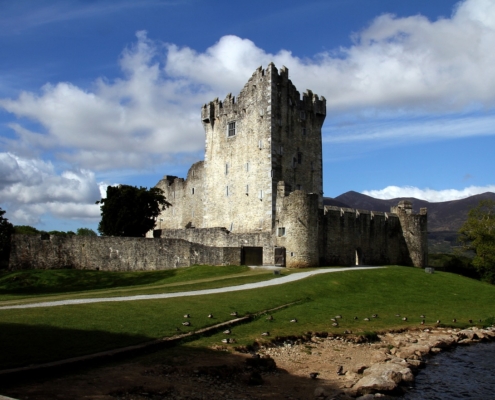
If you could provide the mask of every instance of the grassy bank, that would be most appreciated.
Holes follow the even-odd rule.
[[[275,278],[270,270],[253,270],[244,266],[191,266],[193,267],[170,270],[138,272],[117,272],[78,270],[32,270],[9,272],[0,272],[0,305],[79,298],[124,296],[129,295],[163,293],[194,290],[228,286],[261,281]]]
[[[256,340],[263,340],[262,332],[269,331],[271,337],[303,334],[308,331],[324,331],[341,333],[347,329],[356,333],[419,326],[420,315],[426,315],[426,325],[433,325],[438,318],[444,324],[459,327],[467,326],[469,319],[487,321],[495,315],[495,287],[478,281],[448,273],[427,274],[422,270],[403,267],[390,267],[385,269],[342,272],[320,275],[284,285],[231,293],[171,299],[66,306],[49,308],[17,310],[0,310],[0,368],[16,366],[69,357],[124,346],[175,334],[177,326],[183,333],[231,319],[230,313],[234,310],[243,315],[298,301],[300,302],[274,313],[271,322],[264,316],[232,329],[232,337],[240,344],[249,344]],[[187,346],[206,346],[220,343],[222,333],[189,342]],[[342,315],[339,326],[334,328],[330,319],[338,314]],[[186,313],[190,314],[191,327],[181,326]],[[290,323],[291,318],[298,318],[298,323]],[[379,318],[370,318],[376,313]],[[215,318],[207,317],[210,312]]]

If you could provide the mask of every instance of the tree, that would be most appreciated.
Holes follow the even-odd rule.
[[[41,232],[37,229],[31,226],[25,225],[17,225],[14,227],[16,235],[17,234],[21,234],[32,235],[40,234]]]
[[[166,199],[161,189],[155,188],[136,187],[128,185],[107,186],[107,197],[96,202],[100,206],[102,218],[97,229],[102,235],[111,236],[142,237],[149,231],[154,228],[156,219],[160,212],[171,205]]]
[[[78,228],[76,232],[76,235],[79,236],[92,236],[96,237],[97,235],[98,234],[91,229],[89,228]]]
[[[472,263],[478,271],[482,279],[495,284],[495,201],[491,200],[482,200],[477,206],[469,211],[468,218],[459,231],[459,240],[467,250],[472,250],[476,253]]]
[[[11,236],[14,232],[14,228],[12,224],[5,218],[3,216],[6,212],[0,208],[0,266],[2,267],[7,266],[9,258],[11,245]]]

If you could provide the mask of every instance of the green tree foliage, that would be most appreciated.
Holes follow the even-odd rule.
[[[12,224],[5,218],[3,216],[6,212],[0,208],[0,267],[5,267],[8,265],[8,261],[10,253],[11,236],[14,232],[14,228]]]
[[[495,283],[495,201],[489,200],[483,200],[476,207],[469,211],[468,218],[459,231],[459,241],[464,244],[465,248],[475,252],[475,256],[472,262],[478,271],[482,279],[491,283]]]
[[[97,233],[91,229],[89,228],[78,228],[76,234],[78,236],[97,236]]]
[[[107,197],[96,202],[100,206],[102,218],[97,229],[102,235],[111,236],[142,237],[150,230],[154,228],[156,219],[160,212],[171,205],[166,199],[161,189],[155,188],[136,187],[128,185],[107,186]]]
[[[34,235],[42,233],[37,229],[31,226],[23,225],[17,225],[14,227],[16,235],[17,234],[25,234]]]

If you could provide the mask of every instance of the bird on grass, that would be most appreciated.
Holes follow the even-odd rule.
[[[260,335],[263,336],[269,336],[270,334],[268,331],[266,332],[264,332]]]
[[[235,339],[231,338],[224,338],[226,339],[222,339],[222,343],[228,344],[229,343],[235,343]]]
[[[372,318],[376,318],[379,316],[377,314],[373,314],[372,317]]]
[[[403,321],[407,321],[407,317],[403,317],[402,319]]]
[[[223,331],[223,334],[231,334],[231,330],[229,329],[227,329]]]
[[[425,317],[425,315],[420,315],[420,318],[424,319]]]
[[[469,319],[468,323],[469,322],[471,325],[473,323],[472,319]]]
[[[182,325],[185,326],[189,326],[192,324],[190,322],[186,321],[187,322],[183,322]]]
[[[366,317],[365,319],[364,317],[364,321],[370,321],[370,318]]]
[[[297,319],[293,318],[295,319],[291,319],[290,322],[293,323],[297,323]]]
[[[178,327],[175,328],[176,331],[180,331],[180,328]]]
[[[190,318],[190,314],[186,314],[185,313],[184,318]]]
[[[331,318],[331,321],[336,322],[336,319],[335,318]]]
[[[436,324],[440,324],[441,322],[442,321],[438,320],[437,319]]]
[[[229,314],[232,316],[236,316],[239,314],[235,311],[234,311]]]
[[[310,378],[313,379],[317,379],[317,378],[320,373],[318,372],[313,372],[309,373]]]
[[[208,314],[208,318],[213,318],[213,315],[212,314]]]
[[[271,315],[269,315],[266,319],[267,320],[271,320],[269,321],[273,320],[273,316]]]
[[[425,320],[424,319],[421,321],[421,325],[424,325],[425,324]]]
[[[358,320],[358,317],[356,316],[355,315],[354,320]]]
[[[340,315],[336,315],[335,317],[336,319],[340,319],[343,317]]]
[[[333,325],[332,326],[336,327],[339,325],[337,324],[339,323],[335,322],[331,324]]]
[[[458,322],[457,321],[455,318],[451,321],[454,323]]]
[[[394,316],[399,317],[400,317],[400,314],[397,314]]]

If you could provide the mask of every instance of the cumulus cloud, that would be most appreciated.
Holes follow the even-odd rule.
[[[96,182],[94,173],[87,170],[74,170],[57,173],[51,163],[38,160],[21,158],[10,153],[0,153],[0,191],[1,207],[9,210],[9,220],[15,224],[23,224],[34,225],[40,223],[40,217],[44,214],[49,213],[56,217],[98,221],[100,216],[99,206],[94,203],[100,199],[101,193],[107,189],[105,184]]]
[[[409,186],[400,187],[396,186],[389,186],[383,189],[377,190],[371,190],[363,191],[362,193],[369,196],[380,199],[391,199],[403,197],[411,197],[424,200],[431,202],[440,202],[463,199],[471,196],[488,192],[495,192],[495,185],[489,185],[485,186],[472,186],[459,190],[452,189],[440,190],[435,190],[427,188],[423,189]]]
[[[200,105],[230,92],[236,95],[256,68],[272,62],[289,67],[292,81],[301,89],[310,88],[327,98],[328,111],[335,115],[376,112],[388,115],[400,111],[407,115],[439,115],[475,108],[492,109],[495,104],[495,34],[495,2],[488,0],[466,0],[458,5],[451,18],[431,21],[420,15],[402,18],[387,14],[377,17],[368,27],[354,34],[352,46],[318,54],[308,59],[302,59],[283,49],[273,54],[265,51],[250,40],[226,35],[203,52],[149,39],[145,32],[137,32],[137,42],[124,50],[119,61],[123,76],[113,81],[98,78],[91,89],[78,87],[68,82],[45,84],[38,93],[22,92],[17,99],[0,99],[0,107],[20,118],[27,118],[39,125],[39,130],[19,122],[10,124],[17,137],[4,143],[9,150],[26,155],[51,151],[59,158],[81,168],[100,170],[128,168],[145,168],[171,161],[180,154],[191,152],[201,153],[204,143],[203,131],[199,118]],[[355,135],[347,135],[347,140],[389,140],[387,136],[359,132]],[[386,131],[388,136],[403,136],[404,132],[399,129]],[[442,135],[442,131],[425,129],[429,136]],[[467,134],[478,134],[476,129],[470,129]]]

